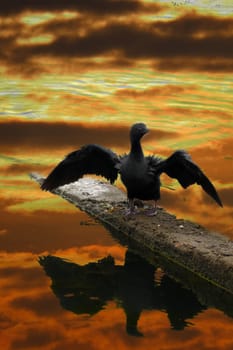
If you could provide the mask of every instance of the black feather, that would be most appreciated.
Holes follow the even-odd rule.
[[[148,132],[146,125],[142,123],[136,123],[131,127],[130,134],[131,149],[128,155],[119,156],[110,150],[99,145],[91,144],[84,146],[80,149],[68,154],[52,171],[45,180],[41,187],[44,190],[50,191],[59,186],[73,182],[77,180],[86,174],[94,174],[103,176],[112,183],[117,179],[118,173],[120,173],[121,179],[127,190],[127,194],[129,199],[153,200],[157,201],[160,197],[160,175],[164,173],[173,178],[177,179],[183,188],[185,188],[196,183],[222,207],[222,203],[214,186],[203,172],[192,160],[190,156],[186,151],[181,150],[175,151],[168,159],[163,159],[159,157],[151,156],[144,157],[140,141],[144,134]]]
[[[87,174],[93,174],[100,175],[104,177],[112,183],[117,179],[118,173],[116,166],[119,162],[119,158],[115,153],[108,149],[98,145],[91,144],[82,147],[81,149],[72,152],[65,157],[52,171],[41,186],[42,190],[48,190],[50,191],[57,187],[66,184],[76,181],[84,175]]]
[[[165,160],[160,162],[157,166],[157,171],[165,173],[172,178],[176,178],[179,182],[183,188],[188,188],[187,187],[196,183],[202,187],[205,192],[209,195],[222,207],[222,203],[219,197],[215,188],[208,178],[203,172],[192,160],[190,155],[186,151],[182,150],[178,150],[173,153],[170,157]]]

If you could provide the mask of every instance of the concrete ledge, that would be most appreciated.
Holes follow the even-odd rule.
[[[97,219],[110,229],[121,233],[127,240],[140,246],[145,255],[150,257],[158,253],[164,258],[201,277],[232,294],[233,294],[233,241],[222,235],[209,231],[197,224],[184,220],[177,220],[175,216],[168,213],[163,209],[159,210],[158,214],[154,217],[146,217],[143,213],[130,218],[124,216],[124,211],[126,204],[126,198],[125,194],[114,186],[104,182],[88,178],[83,178],[76,182],[68,185],[62,186],[55,190],[54,193],[62,197]],[[44,178],[41,175],[34,173],[30,175],[32,179],[41,184]]]

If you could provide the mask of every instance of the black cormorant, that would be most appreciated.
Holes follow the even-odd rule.
[[[73,182],[77,180],[86,174],[94,174],[103,176],[113,184],[119,173],[123,183],[127,190],[127,194],[129,202],[129,208],[128,213],[134,213],[134,200],[154,200],[154,206],[148,213],[148,215],[155,215],[157,202],[160,198],[160,175],[165,172],[169,177],[177,179],[184,189],[191,185],[196,183],[222,207],[222,203],[214,186],[202,171],[192,160],[189,154],[183,150],[177,150],[171,156],[166,159],[154,156],[146,156],[145,158],[141,145],[141,138],[149,131],[144,123],[136,123],[131,127],[130,136],[131,149],[127,155],[119,156],[111,150],[99,145],[89,144],[67,155],[52,171],[44,181],[41,186],[42,190],[47,190],[51,191],[59,186]]]

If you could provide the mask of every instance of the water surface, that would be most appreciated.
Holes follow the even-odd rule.
[[[215,185],[225,207],[219,208],[197,185],[183,191],[176,181],[163,176],[161,205],[178,217],[191,220],[233,239],[233,208],[232,67],[232,5],[227,1],[143,1],[137,2],[99,2],[104,6],[94,6],[86,2],[43,2],[39,5],[31,1],[11,4],[3,0],[1,11],[0,103],[0,255],[1,259],[0,274],[0,344],[3,349],[96,349],[193,349],[208,350],[212,349],[229,350],[233,348],[232,335],[233,327],[231,298],[200,281],[187,285],[183,279],[159,260],[152,265],[119,241],[101,226],[63,200],[41,190],[28,177],[29,172],[36,171],[45,175],[68,153],[86,143],[99,143],[121,154],[129,149],[128,133],[131,124],[137,121],[144,121],[152,131],[142,140],[146,155],[152,153],[166,157],[176,149],[185,148]]]

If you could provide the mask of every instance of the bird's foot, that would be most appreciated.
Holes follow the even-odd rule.
[[[134,199],[129,199],[128,204],[128,206],[126,210],[125,211],[125,216],[129,217],[132,216],[136,215],[137,213],[137,211],[134,203]]]
[[[157,211],[157,207],[152,207],[154,208],[150,208],[144,211],[145,215],[151,217],[152,216],[156,216],[158,212]]]
[[[133,208],[128,208],[124,211],[124,215],[127,217],[136,215],[138,212],[135,208],[131,209]]]

